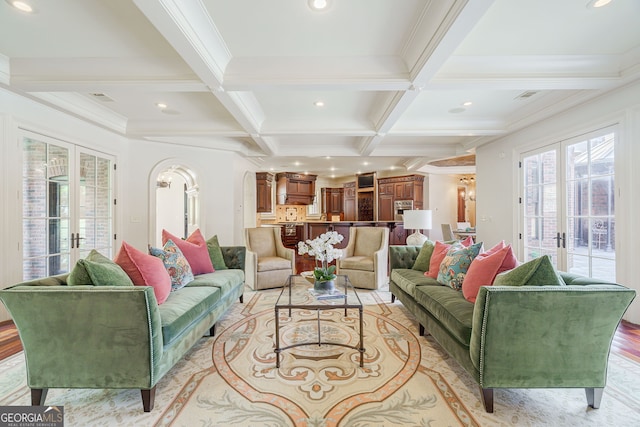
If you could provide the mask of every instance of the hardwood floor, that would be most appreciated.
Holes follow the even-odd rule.
[[[640,363],[640,325],[636,325],[622,320],[614,337],[612,345],[612,352],[625,356]],[[21,343],[16,329],[11,321],[0,323],[0,361],[22,350]]]

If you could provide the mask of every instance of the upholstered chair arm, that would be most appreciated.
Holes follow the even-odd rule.
[[[635,295],[635,291],[619,285],[594,285],[540,286],[491,286],[481,287],[474,306],[470,354],[482,388],[514,388],[559,387],[602,388],[606,385],[607,363],[611,343],[618,324]]]
[[[18,285],[1,291],[0,298],[7,308],[17,326],[23,346],[26,360],[28,387],[35,388],[130,388],[148,389],[154,386],[162,372],[157,372],[163,355],[163,342],[159,309],[152,287],[138,286],[114,286]]]
[[[245,264],[247,249],[245,246],[221,246],[221,249],[223,256],[225,264],[229,269],[240,269],[245,270]]]
[[[396,269],[411,269],[415,262],[420,251],[421,247],[419,246],[391,245],[389,248],[389,262],[391,270]]]
[[[247,249],[246,251],[245,272],[245,283],[251,287],[254,288],[257,282],[257,273],[258,257],[256,252],[251,251]]]

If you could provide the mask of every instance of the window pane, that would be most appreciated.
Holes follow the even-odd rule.
[[[37,178],[44,179],[46,175],[47,157],[46,144],[41,142],[36,141],[29,139],[25,139],[23,145],[23,177]]]
[[[592,209],[591,214],[595,216],[608,215],[612,215],[615,213],[614,204],[614,186],[613,177],[609,176],[592,179],[591,183],[592,189],[591,188],[592,200]]]
[[[25,219],[23,222],[23,257],[28,258],[32,257],[43,256],[47,254],[47,242],[46,238],[47,234],[47,224],[45,219]]]
[[[591,176],[610,175],[614,175],[614,134],[612,133],[598,138],[591,139]]]
[[[581,142],[568,146],[566,151],[567,155],[567,180],[577,179],[586,177],[588,174],[589,157],[587,149],[587,144],[586,140]]]

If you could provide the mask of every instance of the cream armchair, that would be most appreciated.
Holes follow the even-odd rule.
[[[246,255],[246,283],[255,290],[265,289],[283,286],[290,275],[295,273],[295,253],[293,249],[286,248],[282,243],[280,227],[259,227],[245,229],[245,241],[247,250]]]
[[[377,289],[386,284],[388,277],[388,261],[389,229],[385,227],[350,227],[348,244],[343,250],[343,257],[337,260],[337,268],[338,274],[347,275],[352,285],[358,288]]]

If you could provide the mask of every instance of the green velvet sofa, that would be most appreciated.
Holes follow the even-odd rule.
[[[199,275],[185,287],[171,293],[163,304],[158,305],[152,286],[67,286],[67,274],[21,283],[0,291],[0,298],[7,308],[16,325],[23,345],[27,369],[27,383],[31,390],[32,405],[44,405],[48,388],[141,389],[144,412],[153,410],[156,384],[199,339],[208,333],[214,335],[216,322],[238,298],[242,302],[245,277],[244,272],[246,248],[242,246],[221,247],[227,269]]]
[[[390,246],[390,288],[393,303],[397,297],[419,322],[420,336],[428,332],[479,384],[481,398],[487,412],[493,412],[493,389],[498,388],[585,388],[589,407],[598,408],[606,382],[608,358],[612,340],[618,324],[635,295],[635,291],[620,285],[561,272],[561,276],[567,286],[484,286],[480,288],[475,304],[466,300],[460,291],[440,284],[434,279],[424,276],[424,272],[412,268],[421,248],[417,246]]]

